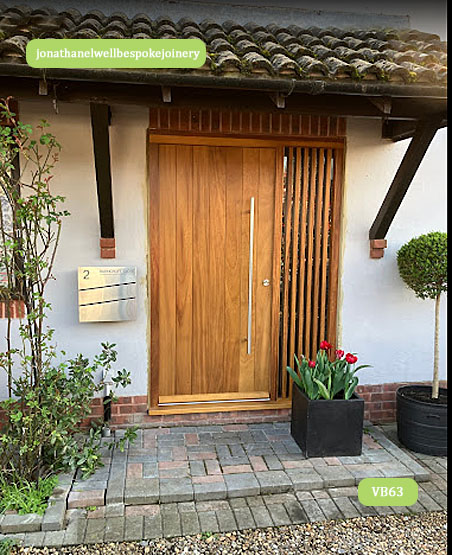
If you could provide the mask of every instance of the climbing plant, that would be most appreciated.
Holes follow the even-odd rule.
[[[102,463],[99,451],[101,441],[102,423],[93,426],[88,434],[80,435],[79,424],[90,415],[92,399],[103,387],[103,383],[95,380],[101,370],[104,377],[111,371],[117,355],[114,345],[103,343],[101,352],[91,361],[81,354],[69,360],[64,360],[65,352],[57,350],[53,337],[55,331],[45,323],[51,306],[46,297],[47,286],[55,278],[53,271],[63,222],[70,214],[64,207],[65,198],[52,191],[53,170],[58,161],[61,146],[49,129],[49,124],[43,120],[35,127],[21,123],[11,109],[9,99],[0,102],[0,189],[0,269],[2,273],[0,300],[6,308],[6,327],[5,350],[0,353],[0,369],[6,373],[7,399],[0,403],[4,416],[3,428],[0,432],[0,469],[3,477],[7,476],[10,481],[30,480],[35,482],[64,468],[79,468],[86,476]],[[13,301],[23,303],[24,315],[18,326],[14,325],[10,308]],[[130,373],[121,369],[110,379],[116,387],[129,385]],[[126,440],[134,438],[135,430],[130,428],[118,446],[122,448]]]

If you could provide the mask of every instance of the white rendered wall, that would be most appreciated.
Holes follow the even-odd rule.
[[[20,102],[21,121],[34,125],[44,116],[63,147],[54,180],[55,192],[67,196],[66,208],[73,214],[65,221],[55,269],[56,282],[49,285],[49,295],[53,308],[49,322],[55,328],[57,344],[71,356],[81,352],[87,357],[96,354],[102,341],[115,342],[118,349],[118,367],[132,371],[132,383],[121,395],[146,395],[148,379],[148,321],[149,307],[147,293],[146,160],[146,130],[148,123],[148,109],[113,106],[113,118],[110,130],[117,259],[101,260],[99,253],[99,229],[94,165],[89,110],[87,106],[60,103],[58,116],[48,101]],[[360,377],[363,384],[402,381],[429,380],[432,372],[433,334],[433,302],[418,300],[399,278],[396,263],[396,251],[406,240],[431,230],[446,230],[446,178],[445,174],[446,132],[442,130],[431,146],[389,231],[384,259],[369,259],[368,232],[405,151],[408,141],[395,144],[380,139],[380,123],[367,120],[349,119],[347,140],[339,314],[339,338],[344,349],[357,352],[361,362],[372,364],[374,368],[363,370]],[[135,265],[138,273],[138,315],[136,321],[113,323],[79,323],[77,304],[77,266]],[[442,308],[440,376],[445,377],[445,319],[446,299],[444,295]],[[6,396],[5,377],[0,374],[0,399]],[[5,321],[0,321],[0,337],[4,337]]]
[[[405,286],[397,272],[396,251],[411,238],[432,231],[446,231],[446,129],[439,131],[420,166],[387,235],[388,246],[382,259],[370,259],[368,233],[410,140],[394,143],[381,139],[381,123],[349,118],[348,123],[343,220],[339,315],[339,339],[345,349],[357,352],[361,363],[371,364],[373,368],[364,369],[360,374],[360,383],[367,384],[407,381],[431,380],[433,368],[434,301],[417,299],[412,291]],[[442,295],[440,345],[440,378],[446,379],[446,295]]]

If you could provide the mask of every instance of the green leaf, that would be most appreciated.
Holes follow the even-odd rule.
[[[323,398],[327,400],[331,399],[330,394],[324,384],[318,380],[319,379],[314,378],[314,381],[317,385],[319,389],[320,393]]]
[[[352,379],[350,384],[345,391],[344,396],[344,397],[346,400],[350,399],[354,392],[356,387],[358,384],[358,379],[355,375]]]
[[[304,390],[303,384],[299,376],[291,367],[287,366],[286,368],[293,380],[296,384],[301,390]]]

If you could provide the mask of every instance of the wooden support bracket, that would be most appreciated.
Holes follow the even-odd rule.
[[[370,247],[370,254],[371,258],[382,258],[386,242],[384,239],[420,164],[429,146],[441,124],[442,116],[438,116],[429,120],[418,121],[414,135],[402,160],[390,187],[374,221],[369,231]]]
[[[163,86],[161,87],[162,95],[162,99],[164,103],[170,103],[172,102],[172,98],[171,87]]]
[[[269,95],[271,99],[277,108],[284,109],[286,106],[286,102],[285,100],[286,96],[279,92],[275,92],[277,93],[270,93]]]
[[[391,112],[392,108],[392,103],[391,98],[383,97],[378,97],[376,98],[369,98],[369,100],[372,104],[378,108],[378,109],[384,116],[388,116]]]
[[[102,258],[115,258],[114,222],[112,191],[109,134],[109,127],[111,115],[109,106],[105,104],[90,103],[92,131],[97,188],[100,229],[100,246]]]
[[[38,85],[38,94],[44,96],[48,95],[48,84],[46,80],[44,79],[40,79]]]

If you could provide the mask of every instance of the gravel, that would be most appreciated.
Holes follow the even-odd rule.
[[[118,553],[131,554],[180,554],[199,555],[204,554],[227,555],[247,553],[266,554],[354,554],[446,554],[447,532],[447,513],[443,511],[417,514],[366,517],[315,523],[209,535],[207,534],[149,541],[113,544],[111,543],[88,546],[84,545],[62,548],[22,548],[14,550],[14,554],[38,555],[42,554],[107,555]]]

